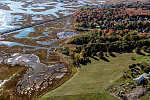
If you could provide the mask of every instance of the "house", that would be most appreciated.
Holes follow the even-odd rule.
[[[140,84],[142,80],[149,78],[148,76],[150,76],[150,71],[149,74],[145,73],[141,75],[134,79],[136,82],[136,83]]]
[[[148,74],[149,78],[150,76],[150,71]]]

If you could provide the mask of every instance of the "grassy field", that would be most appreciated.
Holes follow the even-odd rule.
[[[136,54],[132,53],[125,53],[123,54],[116,54],[115,53],[116,57],[108,57],[109,62],[108,62],[101,60],[97,61],[92,59],[92,63],[89,64],[85,66],[82,66],[74,76],[69,80],[61,86],[54,90],[49,92],[41,97],[37,98],[37,100],[117,100],[117,98],[115,98],[106,92],[107,87],[109,86],[115,81],[122,75],[123,69],[128,67],[128,65],[135,63],[140,62],[147,59],[146,57],[142,57],[144,58],[140,60],[141,55]],[[134,57],[138,59],[139,60],[131,60],[131,57]]]

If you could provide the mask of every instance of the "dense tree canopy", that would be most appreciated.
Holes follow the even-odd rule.
[[[149,50],[150,44],[150,4],[149,2],[145,3],[139,2],[133,2],[135,3],[123,4],[117,4],[105,5],[105,7],[104,8],[94,7],[83,8],[74,14],[74,25],[76,29],[81,29],[81,28],[85,29],[86,28],[91,30],[88,33],[73,37],[72,38],[68,43],[69,44],[74,44],[74,46],[72,47],[68,47],[68,45],[61,50],[64,54],[70,55],[74,61],[74,65],[84,64],[89,62],[89,57],[94,57],[103,58],[105,52],[106,53],[107,52],[111,54],[111,52],[117,52],[121,53],[126,52],[130,52],[134,50],[139,54],[142,48],[145,52],[150,52],[150,48]],[[66,48],[68,49],[63,49]]]

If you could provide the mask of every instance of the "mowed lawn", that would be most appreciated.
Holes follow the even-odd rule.
[[[81,69],[78,69],[78,71],[72,78],[56,89],[52,91],[49,92],[41,97],[37,98],[37,100],[116,100],[118,99],[114,97],[107,93],[106,89],[115,81],[120,77],[122,76],[123,70],[124,69],[128,67],[128,65],[135,63],[140,62],[140,60],[136,60],[136,61],[131,60],[131,57],[139,58],[142,56],[137,54],[132,53],[116,54],[115,52],[116,57],[107,57],[110,62],[108,62],[101,60],[97,61],[97,60],[92,59],[92,63],[89,64],[84,66],[81,66]],[[143,58],[142,60],[144,60]]]

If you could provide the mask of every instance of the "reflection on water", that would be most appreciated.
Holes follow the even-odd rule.
[[[0,11],[0,30],[4,30],[15,27],[13,26],[11,26],[9,25],[13,19],[10,14],[5,12],[1,10]]]

